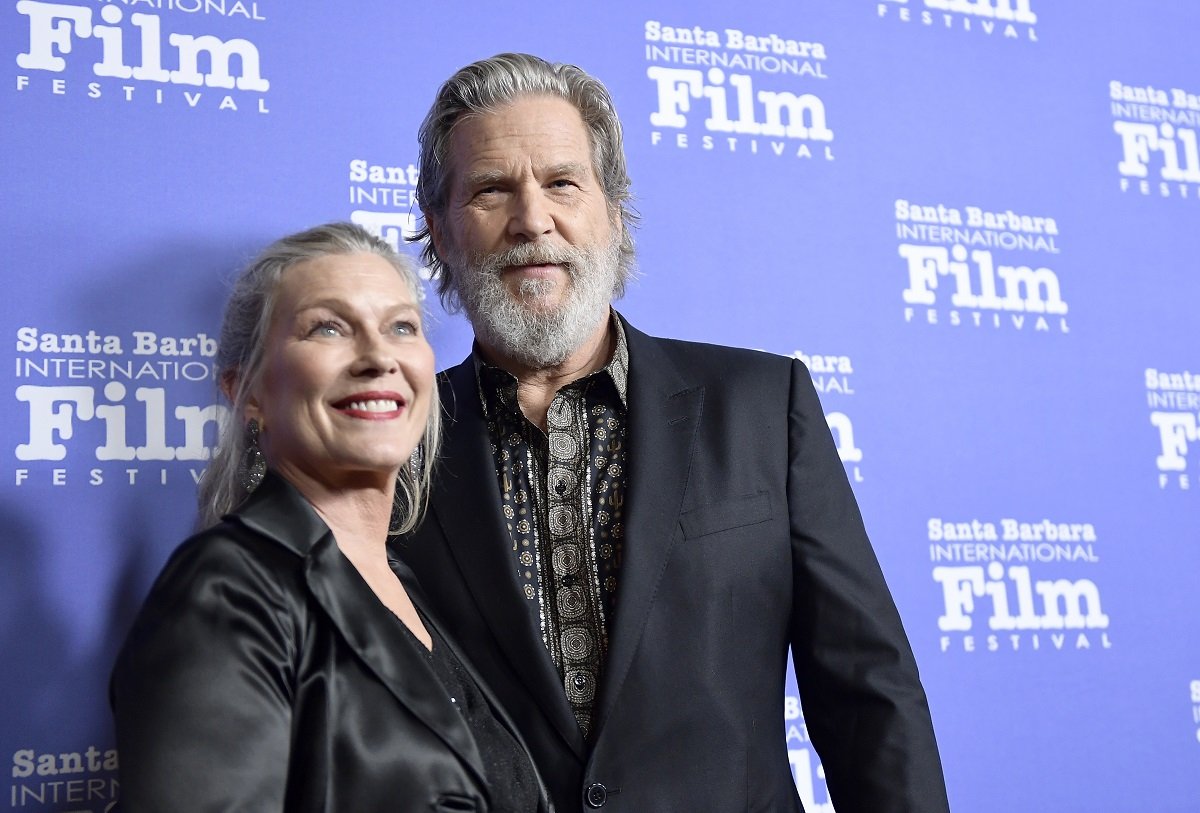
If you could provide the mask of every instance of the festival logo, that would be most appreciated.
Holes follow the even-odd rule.
[[[417,233],[417,215],[416,187],[419,174],[417,166],[411,162],[406,165],[373,164],[360,157],[349,161],[349,202],[354,207],[350,214],[351,222],[360,225],[386,241],[398,252],[404,253],[406,241]],[[421,279],[430,280],[430,272],[428,268],[420,268]]]
[[[16,433],[23,439],[15,446],[13,485],[96,486],[155,484],[164,486],[182,477],[193,483],[199,480],[229,409],[210,400],[215,394],[213,363],[217,348],[216,340],[205,333],[180,337],[144,330],[104,335],[95,330],[67,333],[52,332],[27,324],[16,329],[16,383],[14,394],[28,420]],[[182,392],[208,391],[207,403],[196,403]]]
[[[1143,374],[1149,410],[1149,422],[1159,443],[1156,458],[1158,488],[1186,491],[1200,486],[1200,480],[1193,471],[1189,471],[1188,462],[1191,450],[1200,445],[1200,376],[1189,371],[1167,372],[1148,367]]]
[[[875,0],[876,18],[903,24],[948,31],[969,35],[1032,42],[1038,42],[1036,26],[1038,18],[1032,7],[1034,0]]]
[[[823,768],[809,738],[799,698],[789,693],[785,698],[785,719],[788,756],[797,792],[806,813],[835,813],[832,803],[829,799]]]
[[[1103,612],[1099,587],[1091,575],[1099,560],[1097,531],[1091,523],[1002,518],[997,521],[933,519],[928,520],[927,529],[933,581],[943,600],[943,613],[936,619],[940,652],[958,654],[1032,652],[1060,653],[1111,649],[1109,616]]]
[[[1023,330],[1059,334],[1068,333],[1068,304],[1064,299],[1057,270],[1060,252],[1058,224],[1053,217],[1020,214],[1009,209],[995,210],[969,204],[960,208],[942,203],[919,203],[900,198],[894,202],[899,265],[903,269],[902,314],[904,322],[955,330]]]
[[[106,813],[114,808],[119,794],[118,773],[118,756],[115,750],[104,750],[92,745],[82,752],[64,752],[40,753],[32,749],[19,749],[12,754],[10,801],[12,810],[31,811],[52,810],[73,813]]]
[[[730,153],[783,159],[834,160],[833,137],[820,85],[828,79],[826,45],[773,32],[749,32],[733,27],[709,29],[696,25],[688,26],[654,19],[645,21],[643,28],[646,74],[653,111],[649,115],[651,145],[658,149],[682,150],[702,154]]]
[[[235,0],[173,0],[169,3],[145,3],[148,7],[168,14],[150,13],[128,3],[51,3],[38,0],[17,0],[15,7],[28,33],[26,49],[16,55],[16,91],[26,94],[77,95],[97,100],[168,108],[269,113],[266,96],[271,82],[263,75],[259,47],[244,35],[265,20],[258,3]],[[236,36],[222,37],[212,33],[213,28],[239,30]]]
[[[1200,199],[1200,152],[1197,134],[1200,129],[1200,96],[1177,87],[1165,89],[1147,85],[1130,85],[1113,79],[1109,84],[1109,104],[1113,120],[1114,144],[1119,144],[1119,160],[1116,165],[1120,192],[1136,196],[1195,200]]]

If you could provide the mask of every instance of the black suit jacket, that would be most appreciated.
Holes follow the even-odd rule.
[[[303,497],[283,479],[270,473],[256,491],[223,522],[189,539],[175,552],[152,589],[118,659],[110,686],[120,759],[121,810],[158,813],[196,811],[489,811],[483,763],[470,732],[422,653],[338,548],[332,534]],[[416,605],[433,615],[403,564],[393,563]]]
[[[626,326],[630,360],[625,555],[591,743],[585,743],[518,587],[512,541],[506,533],[492,455],[471,360],[443,373],[441,396],[447,415],[443,453],[428,520],[398,548],[425,586],[440,615],[517,721],[562,812],[594,807],[630,813],[772,811],[801,811],[788,760],[783,716],[786,658],[791,645],[809,733],[820,755],[837,813],[948,810],[943,778],[928,708],[910,646],[876,560],[807,371],[800,362],[766,353],[652,338]]]

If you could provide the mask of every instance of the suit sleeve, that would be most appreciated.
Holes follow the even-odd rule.
[[[801,363],[792,363],[789,420],[788,500],[794,574],[792,651],[806,724],[823,766],[832,802],[838,813],[935,813],[948,810],[943,774],[927,702],[907,636],[868,537],[808,372]]]
[[[278,811],[284,809],[288,764],[296,616],[267,563],[252,556],[244,544],[229,538],[210,534],[188,541],[172,558],[154,586],[117,661],[110,688],[120,760],[121,809],[127,813],[146,811]]]

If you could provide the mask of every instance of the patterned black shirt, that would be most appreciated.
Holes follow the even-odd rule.
[[[608,645],[623,550],[623,507],[626,491],[626,393],[628,373],[628,350],[623,329],[614,315],[615,348],[611,361],[602,369],[562,387],[549,404],[546,433],[525,418],[517,401],[517,378],[474,355],[475,366],[519,582],[585,738],[590,734],[596,690]]]

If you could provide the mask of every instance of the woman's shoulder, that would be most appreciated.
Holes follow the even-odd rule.
[[[304,584],[304,559],[293,550],[242,525],[235,516],[230,516],[184,540],[171,554],[155,582],[147,599],[148,604],[163,603],[212,604],[214,609],[222,611],[245,607],[247,603],[272,605],[279,609],[292,609],[301,598]]]
[[[175,572],[203,574],[212,573],[247,580],[262,579],[285,587],[302,577],[305,557],[315,542],[328,530],[295,489],[280,476],[270,472],[261,485],[240,504],[214,524],[194,534],[179,545],[164,568],[164,575]]]

